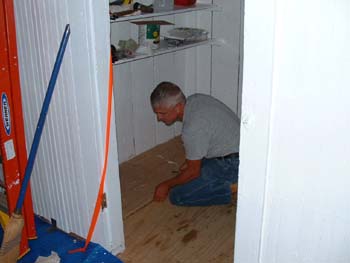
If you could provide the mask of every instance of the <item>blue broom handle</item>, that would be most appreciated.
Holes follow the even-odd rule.
[[[16,206],[15,213],[20,214],[23,204],[27,188],[33,168],[35,159],[40,141],[47,114],[57,78],[68,41],[70,33],[70,27],[67,23],[61,42],[54,66],[49,83],[46,93],[37,125],[35,133],[31,147],[30,152],[27,163],[24,176],[19,195]]]

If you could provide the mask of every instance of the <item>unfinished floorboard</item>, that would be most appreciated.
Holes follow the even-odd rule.
[[[199,262],[203,263],[207,262],[216,263],[233,263],[233,257],[234,234],[235,216],[235,206],[231,205],[224,206],[198,207],[186,208],[173,206],[169,202],[157,203],[152,203],[131,216],[124,223],[125,227],[126,251],[118,256],[126,263],[194,263]]]
[[[122,198],[123,210],[123,217],[124,219],[134,212],[148,204],[152,199],[155,186],[162,181],[175,176],[180,167],[184,162],[185,159],[184,154],[184,149],[180,137],[177,137],[146,152],[120,165],[120,174]]]
[[[157,203],[152,201],[154,187],[159,183],[167,178],[175,176],[172,172],[177,170],[184,160],[184,152],[180,139],[176,138],[145,153],[121,165],[121,173],[124,227],[126,250],[117,256],[126,263],[213,263],[233,263],[234,232],[236,208],[236,204],[221,206],[199,207],[179,207],[171,205],[168,201]]]

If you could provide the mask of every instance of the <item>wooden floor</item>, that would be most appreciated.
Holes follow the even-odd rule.
[[[234,230],[235,224],[236,205],[234,201],[231,205],[204,207],[194,207],[190,208],[173,206],[167,201],[160,203],[152,202],[154,187],[163,180],[175,176],[178,169],[184,161],[184,151],[180,139],[176,138],[149,151],[127,162],[123,163],[120,168],[123,208],[124,227],[126,246],[126,250],[117,256],[125,263],[193,263],[199,262],[204,263],[208,262],[217,263],[233,263]]]

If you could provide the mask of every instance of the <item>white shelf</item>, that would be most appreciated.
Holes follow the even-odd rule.
[[[212,39],[209,40],[207,40],[193,43],[189,44],[185,44],[180,46],[174,47],[168,47],[166,42],[165,41],[161,41],[161,45],[158,49],[152,50],[154,51],[150,54],[136,54],[136,56],[132,58],[122,59],[113,63],[113,65],[117,65],[143,59],[152,57],[168,53],[170,53],[190,48],[199,46],[208,45],[212,45],[216,43],[216,41]]]
[[[114,20],[110,20],[111,23],[116,23],[126,21],[130,21],[140,19],[156,17],[170,15],[178,14],[182,13],[198,11],[207,10],[213,10],[217,8],[217,5],[203,4],[198,3],[198,4],[191,6],[174,6],[173,10],[155,13],[145,13],[140,15],[126,16],[121,17]]]

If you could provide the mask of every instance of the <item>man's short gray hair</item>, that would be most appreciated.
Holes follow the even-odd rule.
[[[156,87],[151,94],[150,98],[152,107],[158,107],[160,106],[168,108],[176,105],[179,103],[184,103],[186,102],[186,98],[182,91],[181,90],[176,84],[169,82],[160,82]]]

